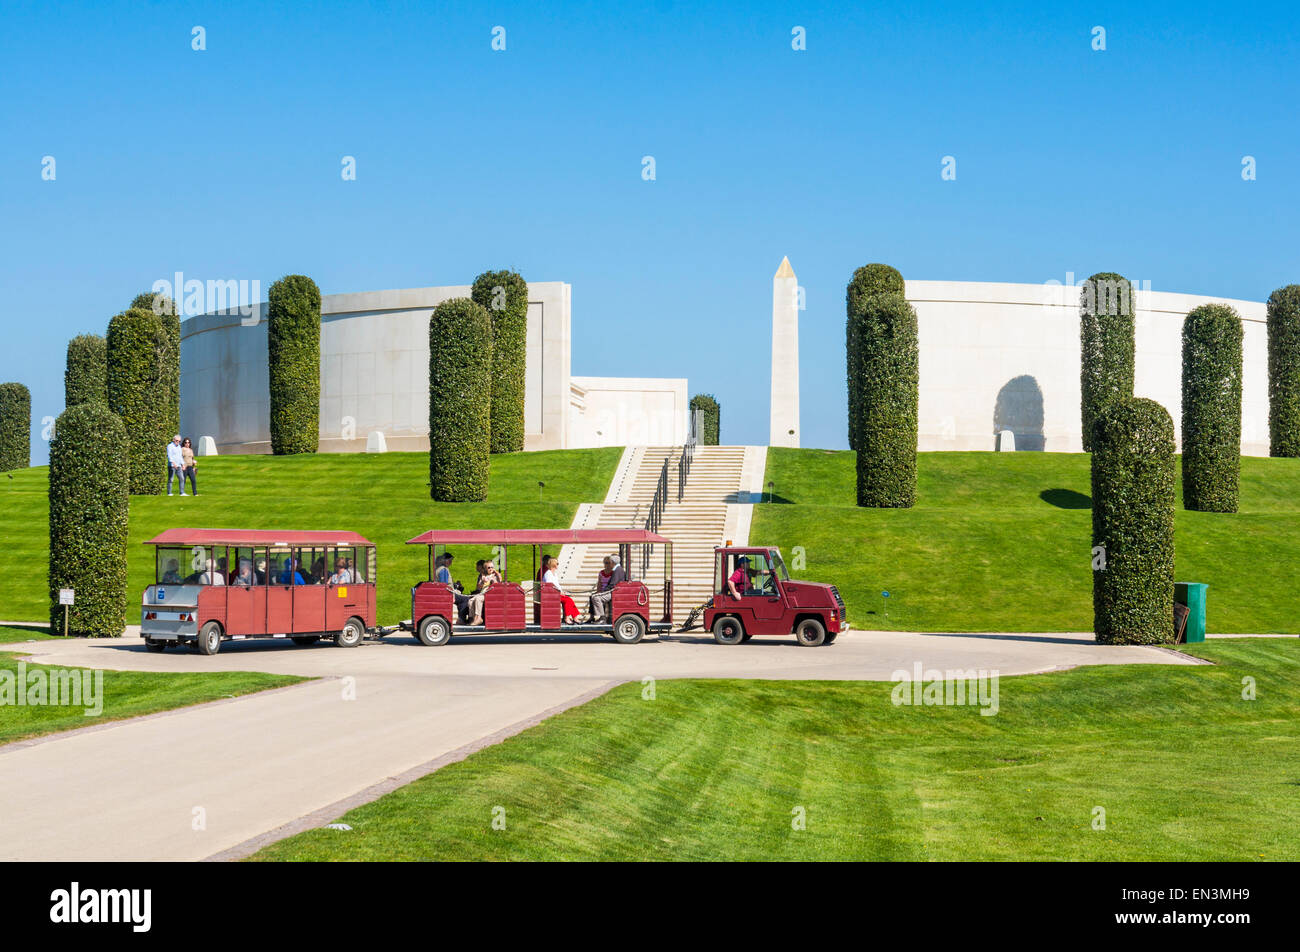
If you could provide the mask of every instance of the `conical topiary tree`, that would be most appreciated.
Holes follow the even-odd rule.
[[[171,409],[168,391],[170,340],[160,317],[151,310],[131,309],[113,317],[109,323],[106,345],[106,372],[108,407],[120,417],[126,429],[128,458],[130,470],[129,492],[136,495],[161,493],[165,482],[167,469],[166,445],[176,430],[171,425]]]
[[[1095,419],[1105,405],[1115,399],[1127,399],[1133,396],[1135,356],[1135,321],[1136,301],[1131,284],[1123,276],[1113,273],[1099,273],[1091,276],[1080,287],[1081,379],[1081,420],[1083,449],[1092,450],[1091,431]]]
[[[493,329],[493,344],[491,376],[491,425],[490,448],[492,453],[518,452],[524,448],[527,338],[528,287],[521,274],[508,270],[484,272],[476,278],[471,291],[471,299],[489,312]]]
[[[59,589],[69,588],[75,591],[75,604],[68,609],[69,634],[119,637],[125,629],[127,601],[127,553],[129,510],[128,486],[130,477],[127,430],[120,418],[100,402],[86,402],[67,409],[57,418],[50,446],[49,485],[49,558],[48,579],[51,631],[62,633],[64,609],[58,602]]]
[[[483,501],[487,495],[489,475],[492,345],[492,319],[487,309],[468,298],[456,298],[437,305],[430,318],[430,391],[429,395],[430,491],[433,500],[448,502]]]
[[[277,455],[316,452],[319,446],[321,294],[312,278],[301,275],[289,275],[275,282],[269,289],[267,302],[270,421],[272,452]]]
[[[1091,473],[1094,560],[1093,565],[1094,630],[1097,642],[1111,644],[1150,644],[1170,641],[1173,636],[1175,481],[1175,444],[1172,418],[1161,405],[1149,399],[1116,399],[1109,401],[1094,422]]]
[[[1275,290],[1267,301],[1270,455],[1274,457],[1300,457],[1300,285],[1293,284]]]
[[[65,408],[88,402],[107,404],[106,371],[106,340],[98,335],[84,334],[71,339],[67,348],[65,372]]]
[[[850,427],[856,443],[857,505],[866,507],[907,508],[915,504],[918,424],[919,368],[918,326],[916,313],[899,289],[902,277],[886,266],[874,265],[858,269],[847,289],[847,316],[848,376],[853,403],[849,407]]]
[[[871,298],[882,294],[903,297],[905,293],[905,282],[899,270],[885,264],[871,263],[856,270],[847,288],[846,297],[846,339],[849,447],[858,450],[857,415],[861,400],[859,376],[854,372],[856,347],[853,335],[855,326],[853,315],[861,312]]]
[[[1185,318],[1182,340],[1182,479],[1184,508],[1191,510],[1228,513],[1238,511],[1242,397],[1243,327],[1238,313],[1228,305],[1211,303],[1195,308]]]

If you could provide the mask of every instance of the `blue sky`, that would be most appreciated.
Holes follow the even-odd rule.
[[[885,260],[910,278],[1037,282],[1112,269],[1166,290],[1263,300],[1273,288],[1300,280],[1300,135],[1296,121],[1300,19],[1283,4],[870,4],[553,4],[7,3],[0,10],[0,312],[7,344],[0,352],[0,380],[21,380],[33,389],[34,463],[47,459],[38,421],[62,411],[64,346],[77,333],[100,332],[134,294],[178,270],[190,277],[271,281],[289,272],[313,275],[324,293],[466,283],[486,268],[513,267],[529,278],[573,284],[574,374],[684,377],[722,401],[724,442],[766,443],[772,274],[787,254],[807,294],[800,322],[803,445],[844,447],[843,289],[855,266]],[[342,156],[356,156],[357,181],[341,180]],[[957,180],[940,179],[942,156],[957,158]],[[1241,180],[1244,155],[1257,158],[1258,180]],[[641,179],[643,155],[655,156],[657,180]],[[191,50],[193,26],[205,27],[206,51]],[[1091,49],[1093,26],[1106,28],[1106,51]],[[793,27],[806,28],[806,51],[791,50]],[[506,27],[506,51],[490,49],[496,25]],[[57,179],[41,180],[45,155],[55,156]]]

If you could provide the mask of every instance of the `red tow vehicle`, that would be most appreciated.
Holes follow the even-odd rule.
[[[355,533],[327,531],[295,532],[253,530],[176,528],[165,531],[144,544],[155,546],[155,582],[143,591],[142,634],[151,652],[188,642],[204,655],[217,654],[223,641],[256,638],[291,638],[298,645],[311,645],[324,638],[343,648],[357,646],[367,634],[384,632],[376,628],[376,559],[374,543]]]
[[[799,644],[810,647],[832,644],[840,632],[849,628],[843,601],[835,585],[791,580],[779,550],[774,547],[728,547],[715,548],[714,594],[704,608],[703,626],[711,630],[717,644],[732,645],[749,641],[753,636],[794,635]],[[732,595],[728,581],[734,579],[738,597]]]
[[[597,530],[432,530],[407,541],[428,546],[428,579],[412,587],[412,617],[406,624],[424,646],[444,646],[453,635],[516,632],[608,633],[620,644],[636,644],[649,632],[665,632],[672,628],[671,540],[643,529]],[[538,579],[538,549],[550,548],[554,551],[565,545],[591,545],[618,556],[627,576],[613,589],[608,623],[563,624],[560,590]],[[462,624],[452,586],[436,580],[436,564],[449,547],[456,547],[463,560],[473,560],[475,554],[492,556],[504,581],[492,584],[484,594],[482,625]],[[648,567],[656,546],[663,546],[664,584],[660,592],[652,592],[645,583],[633,577],[636,566]],[[532,571],[525,583],[510,579],[508,556],[511,548],[528,547],[532,550]],[[568,592],[583,610],[589,592],[585,590]]]

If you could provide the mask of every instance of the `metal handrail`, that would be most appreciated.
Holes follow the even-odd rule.
[[[685,489],[698,441],[700,428],[702,424],[702,411],[696,410],[690,417],[689,433],[678,461],[678,486],[677,499],[679,503],[683,501]]]
[[[648,531],[657,533],[667,503],[669,482],[668,474],[669,468],[669,460],[665,458],[658,480],[656,489],[644,527]],[[649,542],[642,545],[642,578],[648,573],[652,547]]]

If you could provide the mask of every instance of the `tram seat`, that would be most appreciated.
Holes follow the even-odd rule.
[[[490,630],[521,630],[525,624],[528,596],[519,584],[511,582],[502,582],[491,586],[484,595],[484,627]]]
[[[562,623],[562,605],[560,591],[557,587],[549,583],[542,583],[533,601],[533,622],[541,627],[559,629]]]

